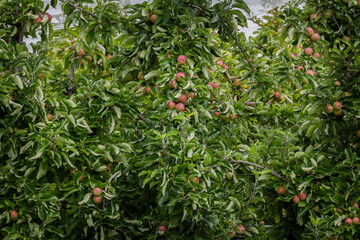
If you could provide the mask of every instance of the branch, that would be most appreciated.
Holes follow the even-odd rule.
[[[194,8],[205,14],[205,15],[210,16],[210,14],[205,11],[200,7],[192,4],[189,4],[188,7]]]
[[[73,7],[93,17],[97,19],[98,18],[97,15],[94,14],[89,12],[86,10],[82,8],[77,5],[74,4],[70,2],[68,4]],[[64,3],[67,1],[63,0],[59,0]]]
[[[142,114],[137,113],[137,116],[141,119],[147,123],[149,123],[150,125],[151,122],[141,115]]]
[[[244,56],[249,66],[251,67],[253,73],[254,72],[255,72],[254,66],[251,63],[247,57],[247,56],[241,45],[237,39],[235,38],[234,34],[231,34],[231,36],[235,42],[238,46],[240,50]]]
[[[264,167],[254,163],[240,160],[236,161],[229,161],[229,163],[239,163],[253,166],[264,170],[269,168]],[[292,182],[279,174],[280,173],[274,172],[270,172],[270,174],[286,182],[290,183]]]

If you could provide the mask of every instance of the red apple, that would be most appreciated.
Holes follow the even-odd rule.
[[[178,98],[178,102],[184,103],[184,105],[187,101],[187,96],[184,94],[183,94]]]
[[[80,57],[84,55],[85,53],[83,48],[82,49],[81,47],[77,53],[78,57],[79,55]]]
[[[300,200],[305,200],[307,196],[306,195],[305,193],[300,193],[299,196]]]
[[[346,224],[350,226],[351,224],[352,226],[353,220],[351,218],[347,218],[345,221]]]
[[[333,113],[334,110],[332,106],[328,105],[326,106],[325,107],[325,112],[329,114]]]
[[[297,195],[293,197],[293,201],[296,205],[297,204],[300,202],[299,195],[298,197]]]
[[[280,195],[285,193],[286,189],[285,187],[281,186],[280,186],[277,191],[278,195],[279,193]]]
[[[100,196],[94,196],[93,198],[93,202],[96,204],[100,204],[102,201],[102,197]]]
[[[175,87],[175,85],[176,81],[170,81],[169,84],[169,88],[174,89]]]
[[[180,112],[185,110],[185,107],[183,103],[177,103],[176,105],[176,109],[179,113]]]
[[[216,89],[219,88],[219,84],[215,82],[212,84],[212,87]]]
[[[342,104],[339,102],[335,102],[333,105],[335,109],[336,110],[340,110],[342,108]]]
[[[216,111],[214,114],[215,116],[219,116],[220,114],[220,113]]]
[[[169,101],[167,105],[168,109],[174,109],[176,105],[174,101]]]
[[[354,207],[358,209],[359,207],[358,203],[354,203]],[[360,133],[360,132],[359,131],[359,133]]]
[[[241,84],[240,80],[238,79],[237,78],[234,82],[235,86],[240,86]]]
[[[182,78],[186,79],[185,78],[185,74],[182,72],[180,72],[176,74],[176,80],[180,82],[180,81],[184,80]]]
[[[96,196],[100,196],[102,191],[100,188],[94,188],[93,190],[93,194]]]
[[[187,93],[187,98],[189,98],[194,99],[195,97],[195,93],[193,92],[191,93]]]
[[[307,70],[306,73],[311,75],[312,77],[314,74],[315,73],[311,70]]]
[[[295,58],[296,56],[296,55],[292,53],[291,52],[290,57]]]
[[[112,59],[112,55],[108,54],[107,56],[106,54],[106,58],[108,61],[111,57]]]
[[[336,86],[340,86],[341,84],[341,82],[339,81],[335,81],[334,84]]]
[[[48,19],[48,23],[49,22],[52,20],[52,16],[48,13],[45,13],[43,17],[46,15]]]
[[[200,182],[200,181],[199,177],[194,177],[190,179],[192,182],[199,184]]]
[[[311,54],[312,56],[313,50],[313,49],[309,47],[310,48],[306,48],[305,51],[306,55],[310,56]]]
[[[13,209],[10,213],[11,217],[12,220],[16,220],[18,217],[18,212],[14,210]]]
[[[47,117],[50,122],[53,118],[53,115],[51,114],[47,114]]]
[[[151,90],[149,86],[148,85],[145,89],[145,91],[147,94],[151,94]]]
[[[275,92],[274,97],[278,99],[279,98],[281,98],[281,94],[279,92]]]
[[[143,72],[141,72],[137,75],[137,79],[140,80],[144,80],[144,76],[143,75],[142,76]]]
[[[318,41],[320,39],[320,35],[318,33],[314,33],[311,37],[311,40],[314,42]]]
[[[230,118],[233,120],[237,119],[236,118],[236,113],[233,113],[232,117]]]
[[[222,61],[218,61],[217,63],[219,66],[223,66],[224,63]]]
[[[184,64],[186,61],[186,57],[184,55],[180,55],[179,57],[178,55],[177,62],[180,64]]]
[[[224,65],[223,67],[226,71],[227,69],[228,71],[229,67],[228,65]]]
[[[238,225],[240,226],[236,227],[238,233],[240,234],[244,234],[246,230],[246,228],[242,225]]]
[[[302,66],[298,66],[297,69],[299,72],[302,68],[303,69],[305,68]]]
[[[355,225],[359,225],[360,223],[360,219],[358,217],[354,217],[352,220],[352,221]]]
[[[312,14],[310,17],[310,21],[311,21],[317,18],[317,14]]]
[[[150,17],[150,21],[153,23],[156,21],[157,17],[157,15],[156,14],[152,14]]]
[[[34,19],[34,23],[40,23],[42,19],[40,16],[35,20]]]
[[[162,226],[162,225],[158,227],[158,233],[162,235],[163,234],[165,234],[167,230],[166,226]]]
[[[314,30],[310,27],[307,27],[306,30],[306,35],[308,36],[312,36],[314,34]]]
[[[251,107],[254,107],[254,102],[248,102],[247,105]]]
[[[314,57],[319,58],[320,58],[320,55],[317,51],[315,54],[314,52]]]
[[[179,30],[183,33],[186,32],[182,29]]]
[[[76,48],[77,44],[75,42],[73,45],[73,49],[76,50]]]

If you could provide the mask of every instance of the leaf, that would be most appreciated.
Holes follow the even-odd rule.
[[[240,144],[239,146],[238,144],[238,149],[243,152],[246,151],[250,151],[250,147],[246,145],[242,144]]]
[[[36,177],[38,181],[40,179],[46,174],[47,170],[47,164],[46,166],[42,160],[40,163],[40,164],[38,172]]]
[[[21,89],[23,89],[23,85],[22,81],[19,76],[18,76],[14,74],[12,74],[12,78],[15,84]]]
[[[36,87],[35,92],[35,96],[34,96],[37,101],[40,102],[43,100],[43,92],[41,88],[40,87]]]
[[[77,203],[80,205],[81,205],[89,201],[90,198],[92,194],[91,193],[87,193],[84,197],[80,202]]]

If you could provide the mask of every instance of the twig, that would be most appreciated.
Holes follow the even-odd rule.
[[[236,161],[228,161],[231,163],[239,163],[253,166],[264,170],[269,168],[264,167],[254,163],[240,160]],[[270,174],[286,182],[290,183],[292,182],[279,174],[280,173],[274,172],[270,172]]]
[[[244,216],[252,201],[255,195],[257,186],[257,179],[255,176],[255,181],[253,190],[251,195],[246,206],[243,211],[242,215],[238,218],[240,219]]]
[[[237,39],[238,38],[235,38],[234,34],[231,34],[231,36],[237,45],[244,56],[248,64],[252,70],[252,72],[255,72],[255,70],[253,66],[249,60],[246,54],[241,45]]]
[[[149,123],[150,125],[151,122],[141,115],[142,114],[137,113],[137,116],[141,119],[147,123]]]

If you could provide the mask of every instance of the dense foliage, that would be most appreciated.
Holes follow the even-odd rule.
[[[360,128],[359,119],[360,86],[359,82],[360,2],[353,0],[322,1],[318,0],[295,1],[279,9],[274,9],[263,19],[253,19],[260,27],[248,41],[238,28],[247,26],[245,15],[250,11],[242,0],[225,0],[213,5],[210,0],[155,0],[149,3],[122,6],[116,1],[97,0],[59,1],[66,19],[63,29],[54,31],[47,10],[42,1],[10,0],[0,3],[0,167],[0,235],[6,239],[216,239],[359,239],[359,151]],[[23,37],[41,35],[42,42],[31,46],[31,52],[23,42]],[[56,6],[59,2],[52,0],[51,5]]]

